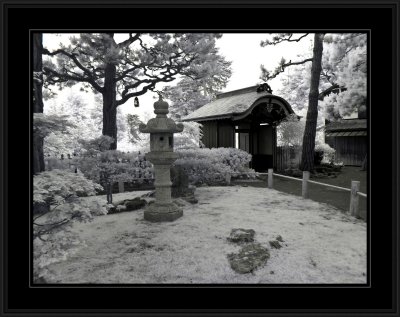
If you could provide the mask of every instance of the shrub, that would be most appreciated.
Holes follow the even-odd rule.
[[[108,203],[112,203],[112,185],[120,181],[125,182],[132,182],[137,181],[141,183],[146,182],[152,182],[154,178],[154,169],[151,163],[145,159],[144,155],[125,153],[115,150],[110,150],[106,151],[100,152],[94,156],[84,156],[79,159],[77,165],[87,178],[101,184],[107,191],[107,199]]]
[[[326,163],[333,164],[335,156],[335,149],[334,149],[327,144],[325,143],[320,143],[315,146],[315,165],[318,165],[322,163]]]
[[[239,174],[251,176],[254,171],[245,166],[251,161],[251,155],[244,151],[232,148],[212,148],[214,149],[201,148],[197,149],[183,150],[178,151],[179,157],[175,163],[175,165],[180,165],[188,175],[190,183],[198,185],[199,184],[205,184],[209,185],[229,183],[230,176]]]
[[[94,215],[105,214],[107,212],[106,208],[97,202],[84,201],[78,196],[90,196],[95,195],[97,191],[102,189],[101,186],[85,178],[83,174],[55,169],[57,170],[47,171],[34,176],[33,185],[33,204],[45,204],[48,208],[39,214],[34,216],[33,222],[34,266],[34,276],[36,280],[46,275],[46,266],[51,263],[65,259],[73,250],[76,245],[80,243],[70,230],[71,224],[75,221],[88,221],[92,220]]]
[[[76,161],[77,166],[84,174],[87,178],[99,183],[106,189],[107,201],[110,205],[112,202],[112,185],[120,181],[125,182],[132,182],[138,179],[152,181],[154,172],[151,163],[146,160],[144,155],[126,153],[116,150],[107,150],[113,139],[107,136],[102,137],[87,141],[81,141],[82,148],[82,155]]]
[[[75,162],[74,158],[68,159],[69,158],[60,159],[60,157],[45,157],[46,170],[49,171],[56,169],[63,170],[69,170],[74,171],[76,162]]]
[[[174,165],[181,166],[183,170],[187,173],[190,183],[196,185],[205,184],[210,185],[223,184],[227,183],[227,177],[231,171],[228,166],[221,163],[213,163],[205,159],[194,158],[190,160],[182,159],[178,159]]]
[[[33,185],[34,194],[33,197],[34,202],[41,203],[45,203],[49,205],[59,205],[67,202],[79,196],[88,196],[95,195],[97,191],[102,189],[101,186],[89,180],[79,173],[73,173],[69,171],[56,169],[51,171],[46,171],[34,176]]]
[[[69,230],[64,230],[46,236],[46,239],[34,239],[33,244],[33,272],[34,282],[48,282],[49,270],[48,272],[47,266],[53,263],[65,260],[85,244],[81,241]]]

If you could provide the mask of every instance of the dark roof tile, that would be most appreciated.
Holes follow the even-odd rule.
[[[367,130],[367,119],[343,119],[343,120],[335,122],[330,123],[325,126],[325,130],[326,132],[330,132],[345,131],[345,132],[350,131]]]

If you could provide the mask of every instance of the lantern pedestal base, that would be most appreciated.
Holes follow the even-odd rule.
[[[170,222],[175,220],[183,216],[183,210],[176,205],[172,203],[163,204],[153,203],[152,203],[145,209],[144,214],[144,219],[151,222]]]

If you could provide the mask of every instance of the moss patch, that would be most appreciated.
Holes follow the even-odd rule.
[[[258,243],[252,243],[243,247],[237,254],[233,253],[228,255],[228,259],[231,267],[235,272],[242,274],[249,273],[253,272],[257,268],[265,265],[270,256],[269,251]]]

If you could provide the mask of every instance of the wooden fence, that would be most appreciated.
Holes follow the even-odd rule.
[[[297,169],[299,166],[301,161],[301,157],[302,151],[301,147],[280,146],[276,148],[276,167],[275,167],[277,171],[284,171],[289,168],[293,169]]]
[[[366,136],[343,136],[339,137],[326,137],[326,143],[336,150],[335,157],[336,161],[343,161],[344,165],[357,166],[361,166],[363,162],[365,156],[367,152],[367,146],[368,142]]]
[[[345,191],[350,192],[350,202],[349,211],[350,215],[360,218],[364,218],[366,220],[360,212],[359,207],[359,197],[367,198],[366,194],[359,191],[360,185],[360,181],[351,181],[351,188],[346,188],[328,184],[313,181],[309,180],[310,176],[310,172],[306,171],[303,171],[303,178],[301,179],[284,175],[273,173],[273,169],[268,169],[268,173],[258,173],[263,175],[269,175],[267,180],[268,184],[268,188],[273,188],[273,180],[274,176],[293,180],[302,182],[302,198],[308,198],[309,191],[308,186],[309,183],[320,185]]]

